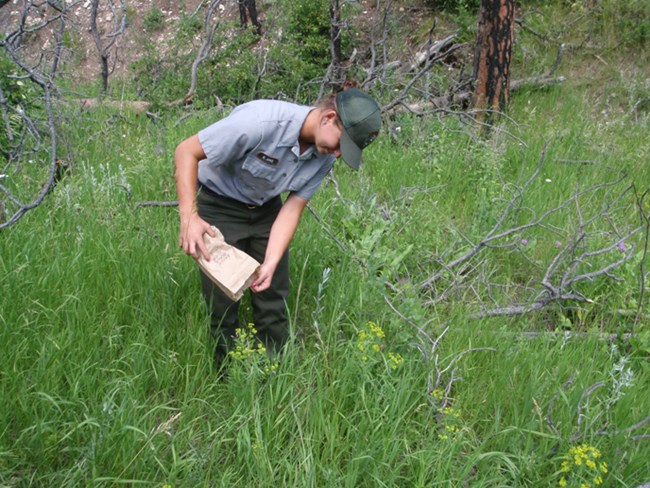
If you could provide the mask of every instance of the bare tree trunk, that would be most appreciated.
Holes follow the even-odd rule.
[[[109,60],[111,51],[119,36],[123,34],[126,28],[126,5],[124,0],[119,0],[119,11],[114,4],[113,0],[109,0],[108,6],[111,11],[111,15],[113,24],[113,31],[105,35],[103,39],[97,25],[98,12],[99,8],[99,0],[92,0],[91,6],[90,27],[90,31],[93,37],[100,59],[100,66],[102,86],[102,94],[107,92],[109,76],[112,70],[109,70]]]
[[[480,15],[474,63],[475,96],[475,106],[479,111],[477,118],[481,123],[485,118],[486,113],[497,113],[503,110],[508,102],[509,96],[510,67],[514,34],[514,12],[515,4],[514,0],[481,0]]]
[[[101,36],[97,27],[97,18],[98,14],[99,0],[92,0],[91,9],[90,26],[90,30],[100,57],[100,65],[102,84],[102,93],[106,93],[108,85],[108,56],[102,42]]]
[[[248,25],[248,18],[250,18],[251,23],[255,26],[257,35],[261,35],[261,24],[258,18],[255,0],[238,0],[238,5],[240,17],[240,23],[243,28],[246,28]]]
[[[242,28],[247,28],[248,24],[248,19],[246,9],[246,0],[238,0],[238,4],[240,19],[240,24]]]
[[[249,16],[252,24],[256,27],[256,33],[261,36],[262,28],[261,24],[259,21],[256,6],[255,0],[246,0],[248,11]]]
[[[340,16],[340,0],[331,0],[329,8],[330,18],[330,29],[331,41],[330,45],[332,61],[331,70],[331,81],[333,85],[339,85],[341,82],[341,62],[342,58],[341,47],[341,32],[340,25],[341,21]]]

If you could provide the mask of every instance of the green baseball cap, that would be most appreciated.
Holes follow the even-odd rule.
[[[340,142],[341,156],[350,167],[356,170],[360,167],[362,150],[372,142],[378,135],[381,125],[381,110],[377,103],[367,94],[355,88],[350,88],[337,93],[336,100],[338,114],[343,126]]]

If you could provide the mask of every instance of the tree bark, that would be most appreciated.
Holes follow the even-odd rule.
[[[102,94],[106,94],[108,83],[108,57],[102,43],[101,36],[97,27],[97,18],[98,14],[99,0],[93,0],[91,6],[90,26],[90,30],[100,57],[101,76],[102,84]]]
[[[474,64],[474,72],[475,88],[474,93],[475,107],[478,111],[477,118],[480,122],[484,121],[488,113],[495,114],[504,110],[509,100],[510,67],[514,34],[514,12],[515,4],[514,0],[481,0],[480,14]]]
[[[238,0],[238,4],[240,17],[240,21],[241,27],[246,28],[248,25],[248,19],[250,18],[251,23],[255,26],[257,35],[261,35],[261,24],[258,18],[255,0]]]
[[[340,12],[340,0],[331,0],[329,8],[330,18],[331,52],[332,60],[331,81],[333,85],[338,86],[341,82],[341,62],[342,58],[341,45]]]

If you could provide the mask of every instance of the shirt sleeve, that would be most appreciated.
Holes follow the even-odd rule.
[[[228,116],[199,131],[198,138],[206,155],[208,164],[215,166],[219,166],[225,163],[241,159],[259,144],[263,136],[262,125],[256,115],[256,110],[249,103],[238,107]]]
[[[335,161],[335,157],[331,157],[327,160],[326,160],[317,173],[310,179],[299,189],[293,192],[296,196],[309,201],[313,196],[325,177],[331,170]]]

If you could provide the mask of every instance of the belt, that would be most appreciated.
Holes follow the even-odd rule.
[[[218,194],[206,186],[199,182],[198,187],[201,192],[204,192],[212,197],[226,201],[246,208],[250,210],[265,208],[273,204],[277,204],[279,200],[281,204],[281,198],[279,195],[270,199],[266,202],[260,205],[255,205],[249,204],[233,198]]]

